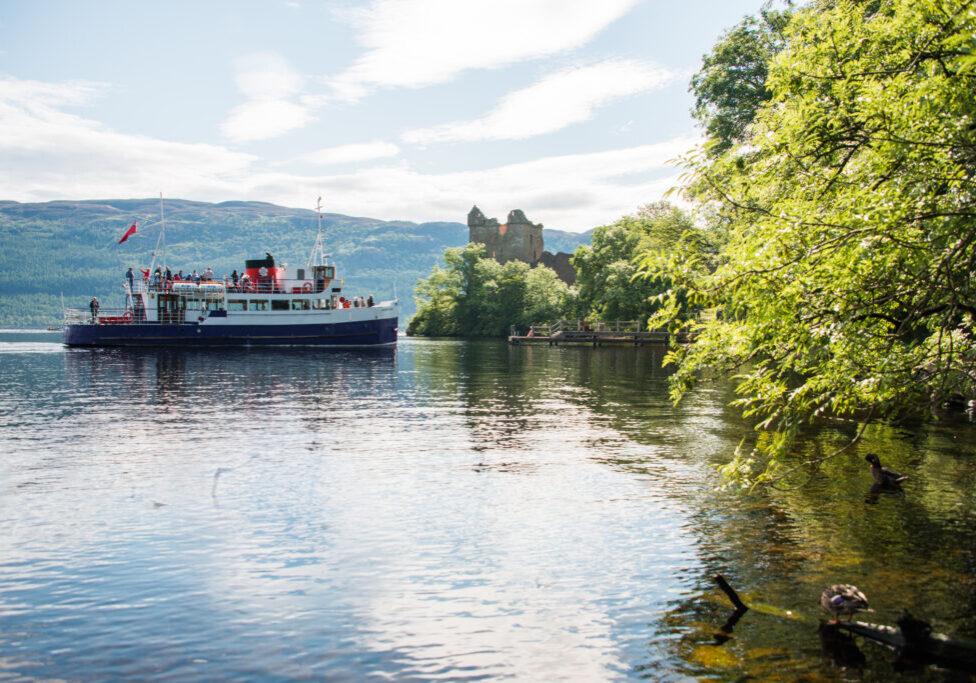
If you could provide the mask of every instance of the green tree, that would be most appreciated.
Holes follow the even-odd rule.
[[[703,57],[701,70],[693,76],[689,89],[695,96],[695,106],[691,112],[703,127],[711,141],[709,148],[711,154],[718,155],[725,152],[736,143],[746,139],[748,129],[760,107],[770,99],[771,93],[767,86],[768,66],[773,56],[784,47],[783,33],[792,12],[773,10],[767,7],[761,10],[759,18],[748,16],[740,23],[725,33],[709,54]]]
[[[525,331],[534,323],[552,322],[562,318],[572,317],[576,307],[576,291],[564,283],[552,269],[545,267],[537,267],[529,270],[525,277],[526,288],[523,303],[523,315],[515,324],[519,330]]]
[[[459,274],[453,269],[443,270],[436,264],[431,275],[418,281],[413,294],[417,305],[417,312],[409,321],[407,331],[409,335],[443,336],[455,336],[461,334],[457,309],[462,289]]]
[[[928,417],[947,400],[976,398],[976,289],[976,96],[976,13],[972,0],[892,0],[869,4],[845,0],[822,1],[797,12],[786,31],[786,47],[771,63],[767,82],[773,97],[758,113],[749,142],[714,160],[703,153],[688,160],[699,200],[716,204],[731,228],[720,266],[713,274],[690,259],[676,259],[662,271],[704,304],[722,306],[723,315],[701,323],[684,322],[696,338],[670,355],[680,368],[673,378],[673,395],[679,399],[705,367],[741,374],[739,405],[759,422],[756,449],[742,448],[725,473],[745,483],[773,482],[787,475],[793,466],[786,458],[802,429],[825,416],[863,422]],[[678,302],[672,297],[658,315],[664,321],[675,313]]]
[[[487,257],[484,245],[470,244],[461,248],[446,250],[444,254],[445,268],[435,267],[430,276],[419,281],[415,290],[418,311],[408,324],[408,334],[431,336],[505,336],[512,325],[524,330],[531,324],[570,316],[575,308],[575,292],[558,278],[554,271],[542,266],[531,267],[522,261],[513,261],[503,264]]]
[[[579,309],[581,315],[604,320],[637,320],[644,324],[655,309],[653,300],[670,286],[667,277],[651,278],[636,278],[640,272],[639,258],[650,252],[665,254],[685,243],[689,250],[701,250],[704,254],[711,249],[709,239],[695,224],[688,214],[666,202],[657,202],[640,207],[636,214],[625,216],[611,225],[599,227],[594,232],[590,246],[578,246],[572,261],[577,273],[576,285],[579,291]]]
[[[481,336],[503,336],[507,334],[509,327],[521,319],[525,298],[526,276],[530,269],[529,265],[520,261],[510,261],[503,265],[490,258],[481,258],[474,266],[475,278],[463,305],[467,313],[464,329],[466,335]]]

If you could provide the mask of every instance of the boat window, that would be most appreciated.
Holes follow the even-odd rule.
[[[186,297],[187,304],[187,308],[192,309],[208,310],[208,300],[203,298],[197,297]]]
[[[305,278],[305,270],[301,268],[297,269],[296,274],[298,280],[304,280]]]
[[[315,310],[328,310],[331,308],[329,299],[317,299],[312,301],[312,308]]]
[[[247,311],[247,300],[236,300],[229,299],[227,302],[227,311]]]
[[[301,300],[292,300],[291,310],[309,310],[310,306],[309,300],[305,299]]]
[[[289,304],[288,300],[271,300],[271,310],[275,311],[279,311],[283,310],[285,311],[289,310]]]
[[[250,309],[256,311],[263,311],[268,310],[268,300],[250,300]]]

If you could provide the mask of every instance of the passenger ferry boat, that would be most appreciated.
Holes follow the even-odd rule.
[[[123,284],[126,300],[125,309],[65,309],[63,343],[70,346],[131,346],[308,345],[354,347],[395,346],[397,339],[399,307],[396,299],[375,303],[370,296],[346,300],[334,266],[322,249],[321,214],[314,252],[304,267],[279,266],[269,254],[263,259],[247,260],[244,273],[236,284],[228,279],[196,282],[137,277]]]

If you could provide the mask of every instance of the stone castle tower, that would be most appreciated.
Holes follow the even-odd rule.
[[[509,212],[506,223],[501,224],[494,218],[488,219],[477,206],[473,206],[467,217],[467,222],[469,229],[469,243],[485,243],[489,255],[502,264],[514,260],[519,260],[534,266],[540,263],[553,269],[561,279],[571,285],[575,282],[575,271],[570,263],[570,255],[565,253],[552,254],[544,251],[543,234],[543,224],[532,224],[526,217],[522,210],[516,209]]]
[[[536,264],[541,258],[543,250],[542,224],[533,224],[527,219],[522,211],[517,209],[510,211],[505,224],[499,224],[495,218],[487,219],[478,207],[474,206],[468,214],[469,241],[486,244],[489,255],[502,264],[512,260],[520,260],[530,264]]]

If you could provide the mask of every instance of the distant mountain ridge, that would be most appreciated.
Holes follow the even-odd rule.
[[[0,327],[45,326],[59,322],[62,293],[67,306],[83,306],[94,293],[106,307],[122,304],[121,279],[127,267],[148,267],[160,230],[159,199],[60,201],[28,203],[0,201]],[[187,272],[211,266],[219,275],[242,269],[245,259],[260,257],[268,250],[282,262],[304,263],[315,239],[318,214],[313,210],[289,208],[259,201],[227,201],[218,204],[165,198],[166,260],[170,268]],[[469,231],[464,223],[389,221],[323,212],[326,250],[332,254],[350,295],[370,294],[379,299],[399,297],[404,321],[414,313],[413,288],[419,278],[427,276],[447,248],[466,245]],[[547,251],[573,252],[580,243],[589,243],[591,232],[578,234],[546,229],[543,237]],[[137,222],[138,232],[123,245],[115,244],[132,222]]]

